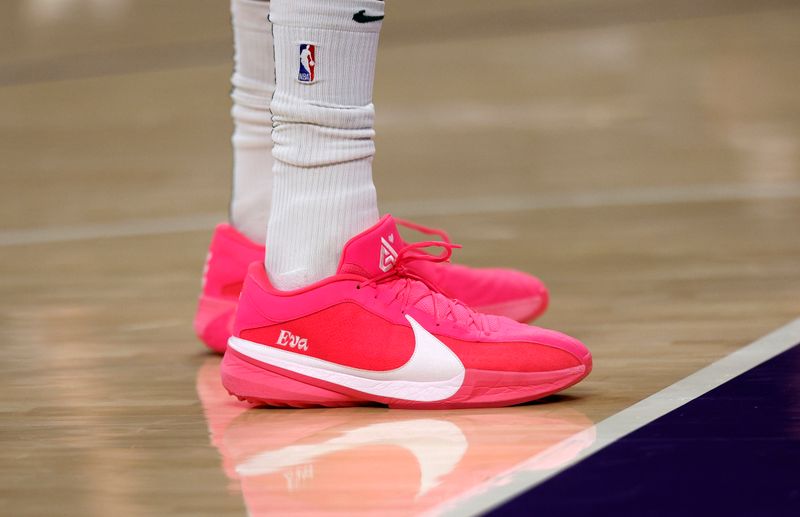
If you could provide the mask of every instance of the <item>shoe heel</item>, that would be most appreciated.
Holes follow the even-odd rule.
[[[231,395],[254,404],[278,407],[294,407],[299,408],[322,407],[346,407],[363,405],[367,403],[333,391],[307,384],[252,364],[242,359],[228,350],[224,356],[220,368],[222,383]]]
[[[236,307],[236,302],[220,298],[205,295],[201,295],[199,300],[198,307],[194,320],[194,329],[197,336],[202,341],[212,350],[220,354],[224,353],[227,347],[227,341],[231,334]]]

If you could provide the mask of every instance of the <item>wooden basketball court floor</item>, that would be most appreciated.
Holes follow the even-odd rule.
[[[790,1],[471,1],[389,1],[380,47],[375,94],[378,133],[375,178],[383,210],[449,231],[464,264],[511,266],[536,273],[552,288],[552,306],[540,323],[580,337],[595,353],[595,371],[584,383],[540,403],[506,409],[432,412],[381,409],[303,410],[247,409],[228,396],[218,383],[219,358],[206,352],[192,334],[191,322],[210,230],[226,216],[230,179],[229,81],[232,51],[227,1],[11,0],[0,3],[0,212],[1,460],[0,499],[5,515],[469,514],[486,511],[556,474],[573,472],[610,442],[800,341],[796,323],[747,350],[743,347],[798,317],[800,295],[800,6]],[[727,443],[735,454],[777,439],[785,458],[798,458],[797,396],[794,390],[794,440],[769,436]],[[678,490],[635,462],[622,465],[639,479],[623,500],[648,486],[680,500]],[[783,501],[761,515],[778,514],[798,503],[796,490]],[[659,435],[645,452],[665,448],[669,435]],[[563,495],[562,501],[581,502],[581,490]],[[602,476],[583,485],[604,488]]]

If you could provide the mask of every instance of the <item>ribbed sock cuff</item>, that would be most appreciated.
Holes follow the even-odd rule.
[[[272,23],[276,25],[291,27],[314,28],[358,32],[380,32],[384,10],[384,2],[377,0],[349,0],[345,1],[321,0],[299,0],[273,1],[270,16]]]

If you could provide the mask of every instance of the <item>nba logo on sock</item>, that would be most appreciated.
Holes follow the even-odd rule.
[[[298,81],[305,83],[311,83],[315,81],[316,50],[316,46],[312,44],[302,43],[299,47],[299,66]]]

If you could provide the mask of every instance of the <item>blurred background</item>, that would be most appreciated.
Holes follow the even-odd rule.
[[[541,203],[579,183],[584,191],[708,185],[712,184],[765,186],[797,181],[798,79],[796,2],[790,0],[675,2],[636,0],[497,1],[388,2],[375,89],[378,137],[376,180],[388,208],[423,200],[424,196],[511,196]],[[229,192],[230,146],[229,89],[232,55],[228,3],[223,0],[7,0],[0,21],[0,74],[4,165],[2,221],[9,229],[192,214],[224,214]],[[426,179],[426,191],[401,189],[389,177],[410,173]],[[65,200],[53,210],[53,198]]]

